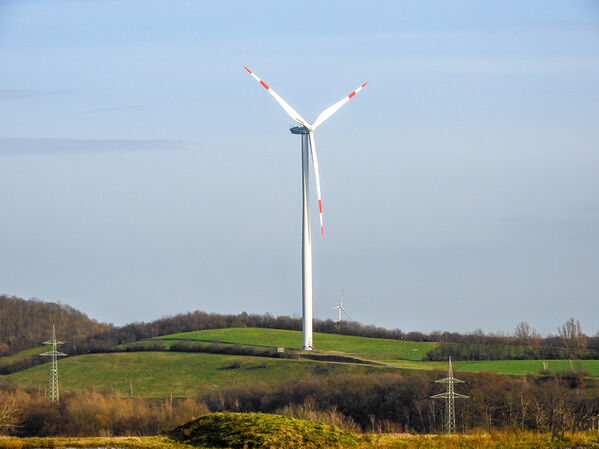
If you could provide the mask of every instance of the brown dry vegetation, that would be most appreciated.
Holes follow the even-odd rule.
[[[293,406],[297,407],[309,401],[313,409],[324,411],[333,410],[356,422],[364,431],[381,432],[405,432],[434,433],[441,430],[444,402],[428,399],[432,394],[440,392],[438,385],[431,382],[445,373],[421,372],[344,376],[296,381],[273,387],[264,385],[237,387],[211,394],[206,400],[210,410],[219,411],[259,412],[271,413]],[[560,434],[566,431],[595,430],[599,429],[599,389],[586,387],[583,376],[572,373],[542,377],[529,376],[516,378],[489,372],[476,374],[459,373],[467,383],[458,387],[459,392],[468,394],[470,399],[456,401],[457,426],[460,431],[513,429],[530,430]]]
[[[40,393],[17,390],[12,392],[0,392],[0,404],[9,403],[14,404],[9,424],[0,429],[9,434],[20,436],[45,436],[58,435],[81,436],[111,436],[156,435],[166,430],[208,413],[208,409],[201,401],[190,399],[177,400],[168,398],[161,401],[153,401],[120,397],[115,395],[104,395],[93,391],[62,394],[60,404],[52,403]]]
[[[59,405],[50,402],[39,392],[25,391],[13,386],[0,391],[0,432],[13,435],[28,436],[70,435],[83,436],[153,435],[211,411],[255,412],[276,413],[317,421],[347,429],[383,433],[415,432],[420,433],[435,433],[441,430],[444,402],[428,399],[431,395],[440,391],[440,386],[431,382],[446,374],[437,372],[407,372],[363,375],[343,375],[297,381],[272,386],[256,383],[206,392],[205,396],[195,399],[166,398],[157,400],[123,397],[111,393],[103,394],[93,391],[63,393]],[[460,373],[466,384],[458,386],[459,392],[468,394],[471,398],[456,402],[457,429],[463,432],[515,429],[549,432],[560,438],[565,432],[599,430],[599,389],[586,386],[584,377],[575,373],[541,377],[531,376],[517,378],[488,372],[478,374]]]
[[[500,448],[519,449],[544,449],[552,447],[585,448],[599,448],[599,437],[597,433],[584,433],[566,434],[564,441],[551,443],[551,434],[539,434],[535,432],[517,432],[501,432],[469,434],[460,434],[448,436],[437,435],[386,434],[382,435],[370,434],[372,441],[359,446],[355,449],[496,449]],[[189,445],[178,443],[166,437],[159,436],[149,437],[103,437],[69,438],[65,437],[55,438],[28,438],[0,437],[0,449],[61,448],[89,448],[104,447],[134,449],[193,449]]]

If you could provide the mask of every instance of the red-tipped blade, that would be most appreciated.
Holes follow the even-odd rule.
[[[324,110],[317,118],[313,124],[311,128],[315,129],[326,120],[332,116],[336,112],[346,103],[364,88],[369,82],[366,82],[339,101]]]
[[[323,222],[322,199],[321,194],[321,190],[319,168],[315,142],[314,133],[310,131],[309,135],[310,145],[313,164],[313,168],[316,185],[319,209],[319,214],[321,230],[321,238],[324,239]]]
[[[250,75],[257,81],[266,89],[268,93],[272,95],[279,104],[292,119],[309,129],[311,128],[307,121],[284,100],[269,86],[252,72],[250,69],[245,66],[243,66]]]

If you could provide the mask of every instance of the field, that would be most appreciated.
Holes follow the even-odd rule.
[[[340,352],[357,356],[365,359],[383,362],[390,366],[402,369],[443,370],[447,368],[447,362],[425,362],[421,360],[437,343],[404,341],[339,335],[332,334],[314,333],[315,350],[327,352]],[[173,334],[146,341],[154,343],[161,342],[167,347],[175,343],[185,341],[195,341],[207,343],[219,342],[225,344],[235,344],[270,347],[301,348],[301,332],[275,329],[231,328]],[[543,367],[543,360],[493,360],[489,361],[454,361],[454,370],[471,372],[488,371],[514,375],[539,374]],[[581,360],[572,362],[575,370],[585,370],[592,376],[599,376],[599,360]],[[545,362],[551,372],[567,371],[571,369],[569,360],[550,360]]]
[[[59,367],[61,390],[68,390],[92,388],[97,390],[113,391],[126,395],[130,394],[132,388],[134,396],[157,398],[166,397],[172,393],[176,397],[192,397],[218,387],[233,386],[245,383],[252,384],[260,383],[275,384],[288,380],[345,373],[361,374],[388,368],[375,368],[361,365],[319,362],[307,360],[294,360],[198,353],[158,352],[134,352],[126,353],[93,354],[63,359],[58,362]],[[48,376],[48,363],[3,377],[27,386],[45,388]]]
[[[165,352],[133,352],[94,354],[67,358],[59,362],[61,389],[66,390],[93,388],[128,395],[132,389],[135,396],[158,398],[170,395],[192,397],[219,387],[261,383],[273,385],[287,380],[345,373],[356,374],[394,370],[446,370],[446,362],[426,362],[421,359],[436,344],[316,333],[314,339],[318,351],[326,353],[344,353],[385,365],[376,367],[356,364],[232,355],[201,353],[169,352],[168,347],[177,342],[196,342],[265,347],[299,348],[301,344],[301,332],[271,329],[233,328],[174,334],[140,342],[133,345],[164,345]],[[513,375],[540,374],[544,361],[534,360],[454,361],[454,371],[465,372],[491,371]],[[48,373],[48,363],[2,377],[30,387],[45,389]],[[573,361],[573,368],[586,370],[592,376],[599,376],[599,360]],[[40,352],[46,348],[39,347],[0,359],[0,364],[9,359],[11,363]],[[570,362],[566,360],[551,360],[546,362],[550,371],[554,372],[570,370]]]
[[[25,350],[9,356],[0,357],[0,367],[4,366],[11,365],[20,361],[36,355],[50,349],[49,345],[45,346],[41,346]]]
[[[494,432],[490,434],[458,434],[450,436],[436,435],[388,434],[381,435],[371,434],[372,441],[354,447],[358,449],[494,449],[500,448],[521,449],[535,449],[555,447],[570,448],[599,448],[599,439],[596,433],[587,433],[565,434],[565,441],[551,443],[551,436],[547,434],[539,434],[531,432]],[[80,437],[26,438],[4,437],[0,436],[0,449],[67,448],[94,448],[101,447],[139,449],[193,449],[194,446],[178,443],[164,436],[128,437]]]
[[[491,371],[499,373],[516,375],[535,374],[540,374],[543,367],[543,361],[539,360],[493,360],[489,361],[459,361],[453,362],[454,372],[464,371],[469,372]],[[386,364],[402,369],[443,370],[447,369],[447,362],[431,362],[396,360],[385,360]],[[585,370],[592,376],[599,376],[599,360],[578,360],[573,362],[573,367],[577,370]],[[558,372],[571,370],[569,360],[550,360],[545,362],[550,372]]]
[[[388,357],[395,359],[412,360],[420,360],[438,343],[405,341],[329,334],[314,333],[314,349],[320,351],[341,352],[354,355],[366,355],[373,359],[382,359]],[[225,329],[207,330],[174,334],[153,339],[147,342],[162,342],[167,346],[177,342],[185,341],[218,342],[225,344],[236,344],[266,347],[282,347],[296,349],[302,349],[302,333],[298,331],[293,331],[273,329],[245,328],[229,328]]]

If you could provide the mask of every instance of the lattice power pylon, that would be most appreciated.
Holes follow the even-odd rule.
[[[40,354],[40,356],[49,357],[51,358],[49,377],[49,387],[47,395],[50,400],[54,402],[59,402],[59,389],[58,374],[57,361],[58,357],[64,357],[68,355],[57,351],[57,345],[64,343],[56,340],[55,326],[53,324],[52,339],[43,343],[51,345],[51,350]]]
[[[455,392],[454,385],[456,383],[464,383],[464,381],[453,377],[451,358],[449,356],[448,371],[448,376],[443,379],[435,381],[435,383],[442,383],[447,384],[447,391],[444,393],[434,395],[429,398],[436,399],[446,399],[446,405],[443,425],[445,433],[455,433],[455,398],[461,398],[466,399],[470,397]]]

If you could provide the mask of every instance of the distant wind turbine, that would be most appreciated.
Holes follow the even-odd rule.
[[[347,311],[344,307],[343,305],[344,293],[344,288],[342,288],[342,291],[340,303],[331,310],[337,310],[338,312],[338,318],[337,322],[341,322],[342,318],[342,313],[343,311],[350,320],[352,319],[349,315]]]
[[[316,186],[320,217],[321,235],[324,239],[323,219],[319,171],[314,134],[316,128],[329,118],[368,84],[366,82],[339,101],[322,111],[311,125],[268,85],[254,74],[249,68],[243,66],[251,76],[263,86],[267,91],[299,126],[290,127],[291,134],[301,134],[302,162],[303,210],[302,233],[302,276],[303,350],[313,350],[312,327],[312,260],[309,203],[309,151],[311,155]]]

